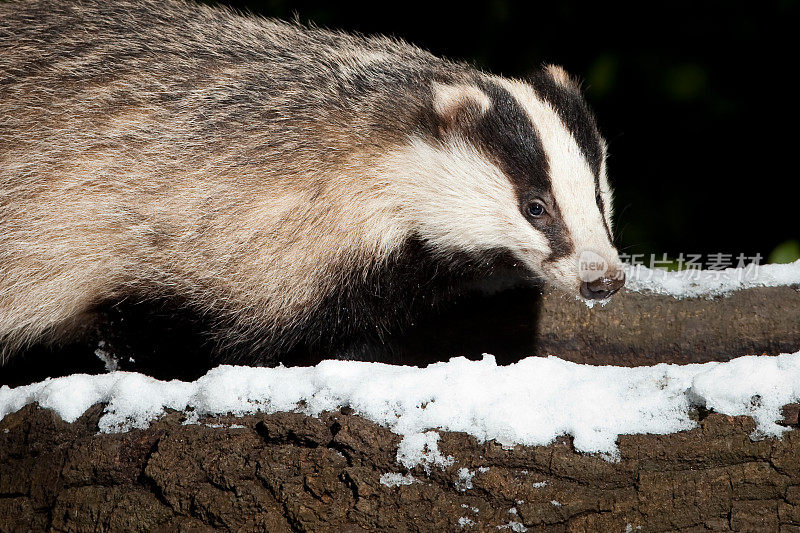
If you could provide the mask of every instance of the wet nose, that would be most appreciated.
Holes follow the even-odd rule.
[[[589,282],[582,282],[580,292],[584,298],[592,300],[598,300],[607,298],[611,296],[624,286],[625,282],[625,276],[623,272],[619,272],[609,276],[604,276]]]

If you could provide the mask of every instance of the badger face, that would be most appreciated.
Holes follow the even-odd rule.
[[[567,292],[589,299],[605,299],[624,286],[623,268],[611,237],[611,192],[605,173],[606,146],[576,85],[560,68],[549,66],[526,82],[487,77],[472,83],[433,86],[434,109],[438,117],[437,142],[415,139],[404,158],[406,177],[412,180],[415,193],[406,212],[416,231],[432,244],[434,251],[459,250],[478,254],[489,249],[509,251],[533,275]]]

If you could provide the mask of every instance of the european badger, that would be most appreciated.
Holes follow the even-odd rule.
[[[559,67],[547,66],[524,81],[501,78],[435,56],[398,40],[336,33],[173,0],[31,0],[0,4],[0,341],[6,356],[33,344],[67,339],[101,307],[121,301],[170,301],[178,311],[202,317],[219,360],[274,364],[296,349],[346,355],[351,346],[367,346],[403,326],[415,313],[502,271],[524,280],[543,279],[569,293],[591,299],[607,298],[625,283],[611,236],[611,191],[605,175],[605,145],[575,82]],[[579,269],[581,255],[589,254],[595,269]]]

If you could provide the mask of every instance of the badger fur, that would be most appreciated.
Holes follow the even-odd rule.
[[[544,280],[570,294],[603,299],[622,286],[621,266],[611,238],[611,193],[605,172],[606,147],[575,82],[559,67],[547,66],[524,81],[501,78],[437,57],[399,40],[336,33],[174,0],[28,0],[0,4],[0,342],[5,357],[35,343],[68,340],[103,307],[120,302],[167,302],[176,313],[200,317],[218,359],[273,365],[298,348],[340,355],[355,345],[373,345],[414,318],[415,313],[504,271],[523,280]],[[588,279],[581,272],[581,256],[587,253],[600,265]]]

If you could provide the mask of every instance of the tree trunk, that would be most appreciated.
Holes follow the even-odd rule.
[[[667,436],[641,435],[619,437],[620,462],[576,453],[566,437],[548,446],[505,449],[494,443],[480,443],[465,434],[443,432],[439,448],[455,459],[450,467],[415,467],[404,485],[390,486],[380,481],[385,473],[403,473],[395,458],[399,437],[357,416],[336,411],[314,418],[295,413],[204,420],[206,425],[181,425],[182,414],[171,413],[148,429],[119,434],[98,434],[96,425],[103,408],[97,405],[74,424],[66,424],[49,411],[30,406],[0,421],[0,531],[210,531],[214,529],[252,531],[497,531],[500,525],[511,531],[615,531],[737,530],[796,531],[800,528],[800,429],[787,432],[782,439],[751,440],[752,419],[711,414],[701,420],[697,429]]]
[[[479,358],[482,353],[493,353],[501,363],[510,363],[531,355],[553,355],[579,363],[630,366],[654,365],[661,362],[692,363],[729,360],[742,355],[792,353],[800,350],[800,289],[785,286],[749,289],[718,297],[677,299],[667,296],[624,291],[613,297],[606,305],[596,304],[590,309],[582,302],[557,293],[540,293],[532,289],[509,291],[488,298],[475,296],[462,300],[445,313],[430,320],[397,341],[400,363],[427,363],[457,355]]]

